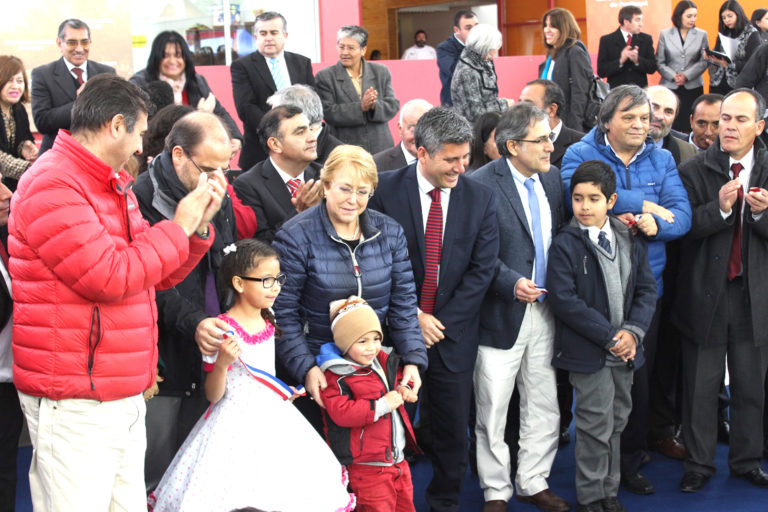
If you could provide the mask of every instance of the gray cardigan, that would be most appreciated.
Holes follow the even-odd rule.
[[[331,126],[335,136],[345,143],[361,146],[372,154],[385,150],[393,146],[394,142],[388,126],[388,121],[396,115],[400,107],[400,101],[396,98],[391,82],[391,76],[387,66],[363,60],[362,89],[363,93],[371,86],[379,93],[375,108],[366,112],[362,112],[361,99],[357,93],[347,72],[340,62],[319,71],[315,77],[317,90],[322,102],[326,122]]]

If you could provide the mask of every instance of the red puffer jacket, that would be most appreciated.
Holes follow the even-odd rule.
[[[213,239],[187,238],[182,228],[170,221],[163,221],[150,228],[139,212],[129,179],[123,171],[117,177],[110,167],[62,130],[53,145],[23,176],[13,197],[9,225],[10,273],[13,281],[14,323],[12,336],[14,383],[21,392],[56,400],[70,398],[113,400],[138,394],[152,385],[157,361],[157,338],[155,288],[172,286],[186,275],[209,249]]]
[[[374,421],[377,400],[393,389],[402,378],[402,369],[399,356],[394,353],[388,354],[382,349],[377,358],[386,376],[386,384],[379,374],[369,367],[358,367],[349,362],[350,373],[340,374],[328,369],[326,363],[320,366],[324,371],[328,386],[322,393],[322,399],[326,407],[323,414],[326,439],[340,463],[347,465],[354,463],[394,463],[397,456],[393,451],[394,446],[392,413],[387,414]],[[418,451],[411,424],[404,407],[400,406],[398,410],[402,418],[405,429],[406,445],[412,449]],[[318,363],[327,353],[324,346],[318,358]],[[339,357],[335,360],[327,359],[335,364],[340,361],[346,361]],[[331,342],[326,345],[335,348]]]

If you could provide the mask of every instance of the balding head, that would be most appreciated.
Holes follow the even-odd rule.
[[[415,127],[422,115],[433,107],[428,101],[421,99],[414,99],[405,103],[401,109],[398,124],[398,130],[402,141],[407,151],[415,157],[417,153],[417,149],[415,145],[414,136]]]
[[[230,134],[220,118],[214,114],[200,111],[195,111],[181,118],[174,125],[166,140],[165,150],[172,158],[174,169],[183,186],[189,191],[193,190],[197,185],[200,174],[212,172],[218,169],[227,169],[231,155]]]
[[[649,87],[645,90],[651,103],[651,117],[649,135],[657,142],[666,137],[670,132],[679,108],[679,100],[676,94],[666,87],[657,85]]]

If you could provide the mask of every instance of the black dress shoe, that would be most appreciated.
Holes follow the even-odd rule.
[[[634,472],[630,473],[625,473],[621,474],[621,485],[627,490],[635,494],[644,495],[653,494],[655,491],[653,486],[648,479],[638,472]]]
[[[587,504],[577,504],[576,512],[604,512],[604,508],[602,506],[601,501],[597,501]]]
[[[683,476],[680,485],[681,492],[696,492],[700,491],[710,478],[709,476],[693,471],[686,471]]]
[[[626,508],[622,505],[616,497],[608,497],[601,500],[603,511],[606,512],[627,512]]]
[[[571,437],[568,428],[560,429],[558,444],[561,447],[570,443],[571,439]]]
[[[718,434],[717,438],[720,443],[724,444],[728,444],[730,439],[730,425],[728,420],[718,420]]]
[[[733,476],[743,479],[755,486],[762,488],[768,488],[768,474],[759,467],[756,468],[745,473],[732,473]]]

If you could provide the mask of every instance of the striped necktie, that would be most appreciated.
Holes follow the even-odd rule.
[[[292,198],[295,197],[296,194],[298,190],[302,183],[301,179],[295,178],[290,180],[286,183]]]
[[[287,84],[281,68],[280,63],[278,58],[273,57],[269,59],[270,61],[270,69],[277,91],[281,90],[287,86]]]
[[[441,202],[441,192],[439,188],[435,188],[428,193],[432,200],[429,211],[425,233],[425,275],[422,287],[420,305],[423,312],[433,315],[436,298],[438,276],[442,247],[443,213]]]

